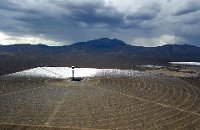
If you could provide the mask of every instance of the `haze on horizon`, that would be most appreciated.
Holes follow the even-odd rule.
[[[21,44],[25,43],[36,44],[40,43],[53,46],[62,45],[67,45],[72,43],[105,37],[120,39],[131,45],[148,46],[157,46],[167,44],[183,44],[185,43],[200,46],[200,40],[199,36],[200,32],[200,0],[185,0],[180,2],[180,0],[130,0],[55,0],[9,0],[0,0],[0,44],[8,45],[9,44]]]

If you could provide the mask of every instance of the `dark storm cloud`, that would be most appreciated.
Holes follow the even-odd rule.
[[[196,12],[200,10],[200,2],[196,1],[192,1],[185,3],[178,8],[173,14],[177,16],[183,15]]]
[[[111,7],[104,6],[104,2],[100,1],[102,2],[97,2],[75,3],[65,3],[61,5],[57,6],[55,8],[55,15],[50,14],[48,13],[42,12],[35,14],[22,15],[14,18],[16,20],[26,23],[25,27],[31,29],[31,32],[35,34],[41,33],[46,35],[46,36],[54,39],[57,40],[65,41],[65,38],[69,39],[73,41],[77,40],[78,41],[85,40],[84,37],[86,37],[89,39],[98,38],[98,36],[93,36],[95,35],[99,35],[98,32],[99,30],[103,33],[105,32],[101,30],[102,27],[103,28],[114,28],[118,27],[123,26],[123,21],[124,15],[115,9]],[[62,9],[58,11],[57,8]],[[94,28],[100,28],[100,29],[98,30]],[[91,32],[95,30],[95,33]],[[103,37],[107,35],[102,35]]]
[[[123,19],[124,15],[113,8],[111,7],[107,7],[105,6],[103,1],[101,2],[93,2],[79,3],[79,4],[71,2],[72,3],[65,3],[65,6],[62,5],[58,6],[54,6],[53,9],[48,9],[49,12],[44,12],[44,10],[41,11],[40,8],[34,8],[20,7],[20,6],[16,4],[16,5],[11,2],[7,1],[8,2],[3,2],[1,6],[1,10],[5,10],[8,12],[5,12],[8,16],[5,17],[12,17],[9,19],[16,21],[22,22],[26,24],[27,24],[28,27],[34,26],[33,27],[37,26],[39,28],[46,28],[46,26],[53,29],[55,27],[62,26],[64,27],[70,25],[90,25],[88,26],[99,24],[104,24],[110,26],[119,26],[123,21]],[[56,5],[56,4],[60,5],[57,3],[51,3],[51,5]],[[34,30],[37,28],[29,28]]]
[[[154,2],[154,4],[146,6],[145,6],[141,8],[136,12],[132,14],[127,17],[128,20],[143,20],[141,21],[147,20],[151,20],[155,18],[156,18],[156,16],[160,13],[161,9],[161,8],[160,4],[155,4]]]
[[[51,11],[49,12],[45,12],[38,10],[34,8],[22,8],[14,7],[11,9],[8,5],[8,8],[3,8],[9,10],[13,10],[13,9],[18,12],[24,11],[24,15],[21,15],[14,17],[14,19],[25,22],[28,22],[28,24],[33,24],[37,23],[39,26],[45,24],[43,23],[54,24],[67,24],[71,22],[72,24],[81,23],[88,25],[105,24],[109,26],[119,26],[124,23],[123,22],[124,14],[123,14],[119,12],[114,8],[107,6],[104,5],[106,4],[102,1],[98,1],[94,2],[81,2],[77,4],[76,2],[67,3],[67,2],[63,5],[56,3],[51,3],[54,5],[58,4],[57,5],[59,6],[55,6],[53,10],[49,9]],[[61,8],[62,10],[57,11],[58,7],[59,9]],[[52,11],[56,11],[52,14],[51,10]],[[7,5],[8,3],[4,4]],[[55,13],[56,15],[53,14]]]
[[[75,3],[71,2],[67,3],[67,2],[63,5],[56,3],[55,4],[59,5],[54,7],[56,12],[56,8],[63,8],[62,12],[58,12],[58,16],[50,15],[49,14],[39,10],[37,8],[33,8],[21,7],[19,5],[15,5],[14,3],[7,1],[8,2],[3,2],[3,3],[0,7],[4,7],[2,9],[8,10],[10,11],[14,10],[16,12],[22,12],[25,14],[19,15],[14,17],[14,19],[25,22],[42,23],[53,22],[57,21],[58,22],[60,21],[54,20],[57,19],[64,20],[67,22],[69,21],[80,22],[84,23],[88,25],[104,24],[112,27],[118,26],[116,27],[121,27],[125,26],[126,22],[126,20],[133,21],[140,20],[140,21],[153,19],[159,11],[160,10],[159,5],[155,6],[152,6],[152,5],[141,8],[139,11],[129,15],[130,16],[126,17],[126,14],[118,11],[117,9],[110,6],[106,6],[104,2],[105,1],[87,2],[81,2],[77,4],[75,1]]]
[[[119,12],[115,9],[111,7],[106,7],[103,2],[99,2],[95,3],[83,3],[78,5],[74,4],[70,4],[65,7],[70,13],[71,14],[65,15],[65,19],[70,19],[75,21],[82,22],[86,24],[93,24],[91,25],[100,24],[105,24],[111,26],[118,26],[123,23],[123,19],[124,15],[123,14]]]
[[[73,42],[81,41],[104,37],[118,38],[130,43],[135,44],[131,41],[138,38],[151,39],[158,39],[161,37],[168,35],[181,35],[182,39],[188,43],[199,45],[198,37],[199,33],[198,29],[200,25],[199,18],[199,2],[194,0],[184,2],[179,6],[173,1],[177,0],[163,0],[159,2],[155,0],[145,0],[139,1],[135,0],[131,1],[127,0],[109,0],[115,3],[117,3],[117,6],[107,3],[108,0],[39,0],[40,1],[30,0],[0,0],[0,31],[11,36],[22,36],[27,35],[37,37],[41,35],[50,40],[61,42],[68,44],[68,41]],[[124,8],[124,3],[128,3]],[[157,44],[153,44],[149,43],[149,46]],[[170,11],[172,7],[174,11]],[[167,40],[163,42],[169,42]]]
[[[141,21],[146,20],[150,18],[150,16],[152,20],[155,14],[155,13],[151,8],[147,9],[140,9],[141,16],[138,16],[131,20],[130,17],[126,17],[126,13],[119,12],[117,9],[111,6],[106,6],[103,1],[98,1],[94,2],[81,2],[77,3],[72,2],[52,3],[48,6],[57,5],[52,9],[47,9],[48,13],[44,11],[39,8],[23,6],[19,6],[18,4],[10,2],[3,2],[4,8],[1,9],[6,10],[8,15],[10,15],[12,21],[19,22],[23,24],[23,26],[16,24],[19,29],[19,33],[30,31],[29,33],[35,35],[41,33],[47,36],[49,36],[57,40],[66,38],[66,37],[70,39],[76,37],[81,39],[81,36],[78,36],[79,32],[84,32],[84,28],[89,35],[91,33],[90,30],[86,30],[89,28],[98,31],[98,30],[93,28],[108,28],[112,29],[123,28],[121,29],[128,28],[139,28],[139,24],[141,24],[136,21]],[[102,36],[107,36],[103,34]],[[101,31],[104,32],[106,31]]]

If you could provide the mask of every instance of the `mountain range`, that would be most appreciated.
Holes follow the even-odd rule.
[[[136,65],[143,64],[166,64],[173,61],[200,61],[200,47],[184,44],[186,45],[167,45],[155,47],[132,46],[120,40],[116,39],[103,38],[101,39],[91,40],[89,41],[76,43],[74,44],[62,46],[49,46],[40,44],[36,45],[25,44],[7,45],[0,45],[0,70],[4,69],[8,70],[6,72],[2,72],[3,74],[13,69],[9,68],[15,68],[11,72],[33,67],[40,66],[67,66],[74,65],[82,67],[108,68],[131,68]]]

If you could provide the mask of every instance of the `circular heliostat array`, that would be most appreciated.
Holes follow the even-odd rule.
[[[144,75],[126,76],[107,76],[84,79],[80,82],[71,82],[66,80],[60,79],[30,78],[11,77],[7,76],[0,79],[0,118],[1,128],[6,129],[18,128],[19,129],[46,129],[50,128],[59,129],[119,129],[124,130],[128,129],[132,130],[151,130],[160,129],[164,130],[183,129],[187,130],[200,128],[200,90],[197,88],[177,78],[158,75]]]

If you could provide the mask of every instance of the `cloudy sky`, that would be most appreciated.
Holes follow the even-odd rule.
[[[185,43],[200,46],[200,0],[121,0],[0,0],[0,44],[5,44],[3,45],[21,43],[19,44],[29,43],[36,44],[41,43],[51,45],[65,45],[81,41],[84,41],[106,37],[120,39],[131,45],[150,46],[157,46],[167,44],[181,44]]]

